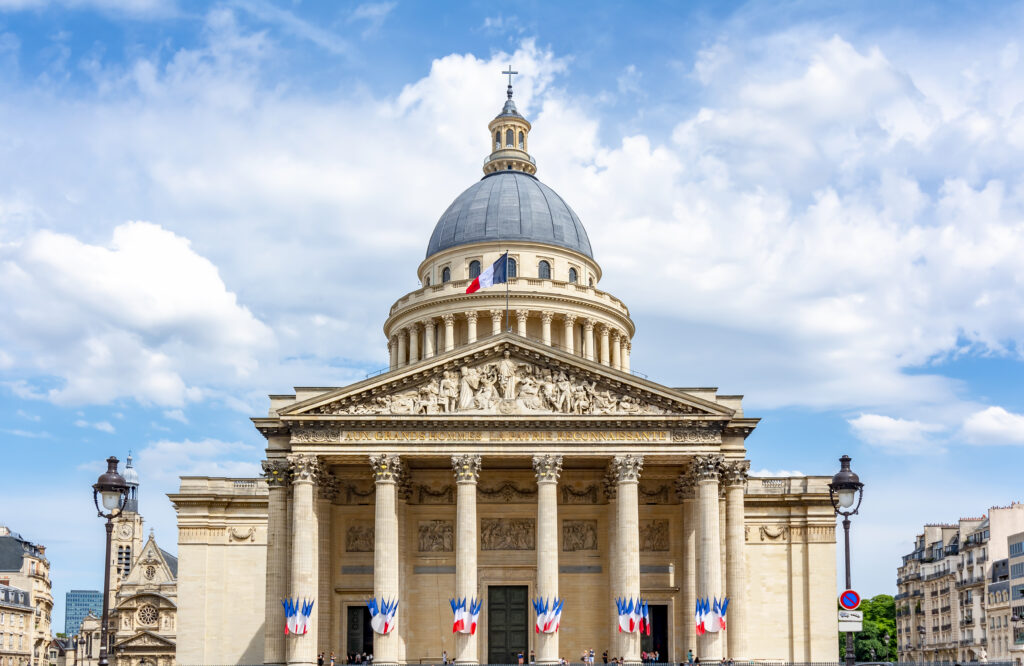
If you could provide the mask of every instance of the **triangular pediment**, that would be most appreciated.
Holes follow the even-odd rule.
[[[142,631],[135,635],[124,639],[114,644],[116,648],[146,647],[145,648],[175,647],[175,643],[172,641],[151,631]]]
[[[122,586],[140,586],[157,585],[174,582],[175,578],[170,569],[162,551],[158,546],[154,537],[151,533],[149,538],[134,563],[128,575],[122,583]]]
[[[678,416],[701,416],[727,420],[735,414],[732,409],[512,334],[500,334],[435,358],[387,373],[344,388],[330,390],[277,411],[280,419],[320,417],[388,417],[392,416],[441,417],[512,416],[615,417],[632,418]]]

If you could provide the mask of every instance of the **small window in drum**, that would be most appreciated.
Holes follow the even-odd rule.
[[[578,274],[575,268],[569,268],[569,283],[576,283],[578,280]]]
[[[450,279],[450,269],[449,267],[445,267],[442,272],[442,283],[446,283],[451,280]]]
[[[541,260],[538,265],[538,277],[541,279],[551,279],[551,270],[550,265],[547,261]]]
[[[469,263],[469,278],[473,279],[479,276],[481,271],[481,266],[479,261],[474,260]]]

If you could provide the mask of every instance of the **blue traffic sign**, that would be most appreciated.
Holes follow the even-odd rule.
[[[846,589],[839,596],[839,603],[842,608],[850,611],[855,610],[859,607],[861,600],[860,595],[855,591],[851,589]]]

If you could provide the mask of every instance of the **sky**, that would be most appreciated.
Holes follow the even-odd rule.
[[[141,479],[140,508],[162,547],[176,551],[175,514],[168,500],[182,474],[258,475],[264,441],[248,420],[267,411],[267,395],[300,386],[344,386],[388,364],[382,325],[392,302],[418,286],[416,272],[434,224],[451,200],[477,180],[490,145],[486,125],[504,103],[506,65],[516,68],[515,103],[534,125],[530,145],[541,179],[561,194],[582,218],[604,273],[601,287],[627,302],[636,325],[631,367],[669,386],[717,386],[725,394],[744,394],[745,413],[764,419],[747,442],[754,473],[833,475],[844,452],[867,486],[852,531],[853,580],[862,594],[895,593],[896,568],[924,523],[950,521],[1023,499],[1019,478],[1024,448],[1024,5],[1019,3],[827,2],[466,3],[95,0],[0,0],[0,437],[6,474],[0,490],[0,521],[46,549],[52,565],[55,627],[62,628],[65,591],[101,588],[103,533],[90,492],[107,456],[133,454]]]

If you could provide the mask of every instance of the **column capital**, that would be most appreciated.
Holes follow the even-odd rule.
[[[369,456],[369,460],[376,483],[398,483],[402,475],[402,464],[400,456],[393,454],[378,454]]]
[[[275,459],[263,460],[261,463],[263,471],[263,475],[271,489],[276,488],[286,488],[290,480],[290,463],[286,459]]]
[[[718,482],[721,474],[721,468],[724,461],[724,455],[716,454],[695,455],[692,467],[692,471],[694,478],[697,483],[708,481]]]
[[[398,333],[400,341],[407,341],[409,336],[410,330],[409,332],[409,327],[403,327]]]
[[[723,484],[727,486],[742,486],[746,483],[751,463],[749,460],[733,460],[724,462],[721,467],[721,479]]]
[[[498,309],[491,309],[489,312],[492,320],[500,320],[504,314],[504,310]]]
[[[560,475],[562,464],[562,456],[547,454],[533,456],[532,461],[538,484],[543,483],[556,483]]]
[[[564,314],[562,317],[566,325],[573,326],[578,316],[574,314]]]
[[[608,500],[615,500],[618,494],[617,477],[616,473],[612,469],[612,463],[610,462],[602,479],[603,492]]]
[[[441,315],[441,318],[446,326],[454,325],[455,315],[451,313]]]
[[[522,323],[527,319],[529,314],[529,310],[516,310],[515,313],[518,322]]]
[[[321,471],[318,455],[294,454],[288,456],[292,484],[302,482],[315,483]]]
[[[337,478],[334,474],[325,471],[320,475],[318,489],[319,498],[332,503],[337,497],[339,493],[339,482]]]
[[[429,330],[434,328],[435,322],[433,318],[423,319],[420,323],[425,329]]]
[[[542,311],[541,316],[542,322],[546,324],[550,324],[554,316],[554,311]]]
[[[644,459],[642,455],[625,454],[616,456],[612,459],[610,467],[614,478],[617,483],[638,482],[642,469]]]
[[[395,334],[392,334],[389,340],[389,344],[393,345],[397,345],[398,343],[399,337],[397,333],[393,333]]]
[[[598,331],[600,335],[605,336],[610,335],[610,327],[606,324],[602,322],[598,322],[596,325]]]
[[[593,331],[595,326],[595,321],[589,318],[585,318],[583,322],[584,330],[589,333]]]
[[[465,314],[468,322],[473,324],[477,323],[478,317],[478,311],[467,311]]]
[[[482,460],[480,455],[474,454],[459,454],[451,456],[452,465],[457,483],[478,483]]]
[[[617,329],[612,329],[610,333],[611,338],[614,343],[617,344],[622,336],[622,332]]]

